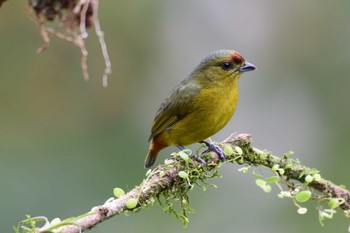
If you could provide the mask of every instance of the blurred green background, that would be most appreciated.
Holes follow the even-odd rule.
[[[176,84],[181,80],[211,51],[225,48],[238,50],[249,61],[257,66],[258,70],[245,75],[240,80],[240,100],[234,119],[212,139],[220,141],[234,132],[252,133],[255,147],[268,150],[279,156],[290,149],[307,165],[318,168],[323,176],[335,182],[350,187],[349,175],[350,157],[349,141],[350,123],[350,77],[350,1],[328,1],[324,0],[266,1],[199,0],[157,1],[121,1],[105,0],[100,2],[100,21],[105,32],[113,67],[108,88],[102,88],[103,59],[92,28],[87,43],[89,54],[88,63],[91,80],[87,82],[83,80],[80,68],[80,50],[71,44],[53,37],[50,48],[41,55],[34,53],[42,42],[36,25],[26,17],[25,8],[26,1],[10,1],[4,2],[0,10],[0,123],[0,232],[12,232],[11,228],[24,218],[25,214],[65,218],[78,215],[107,200],[116,186],[129,190],[144,178],[143,162],[148,148],[147,140],[154,115],[162,101]],[[157,205],[130,216],[115,217],[97,227],[91,232],[218,232],[346,232],[350,222],[340,212],[322,228],[319,224],[314,202],[310,204],[307,215],[298,215],[291,200],[277,198],[276,193],[266,194],[256,186],[252,176],[238,172],[239,165],[222,167],[222,179],[212,180],[220,187],[203,192],[199,187],[190,193],[191,203],[196,212],[190,216],[190,224],[186,230],[173,216],[165,215]],[[175,148],[162,151],[160,162]]]

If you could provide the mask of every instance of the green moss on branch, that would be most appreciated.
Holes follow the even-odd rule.
[[[350,217],[350,191],[336,185],[320,176],[319,171],[301,164],[299,160],[290,158],[291,153],[287,153],[281,158],[273,155],[269,152],[260,150],[251,146],[251,136],[247,134],[238,134],[230,137],[218,145],[223,148],[227,156],[227,160],[223,164],[218,155],[212,152],[202,156],[208,164],[203,165],[192,158],[188,158],[184,152],[174,153],[172,159],[167,159],[165,163],[148,172],[147,177],[142,183],[121,197],[111,199],[101,205],[93,207],[91,211],[79,217],[59,222],[51,223],[47,221],[45,225],[37,228],[34,217],[31,221],[26,220],[23,224],[29,224],[34,232],[45,232],[49,229],[65,233],[76,233],[90,229],[102,222],[118,214],[135,212],[146,206],[150,206],[157,199],[165,211],[173,214],[186,225],[189,220],[188,215],[192,210],[189,205],[189,198],[187,193],[196,185],[205,189],[207,185],[211,185],[208,180],[219,176],[219,169],[221,165],[228,163],[237,163],[245,166],[244,172],[248,171],[249,167],[268,167],[275,175],[264,180],[258,174],[257,185],[267,192],[271,191],[270,184],[275,184],[282,190],[278,197],[285,197],[292,198],[300,214],[305,214],[307,209],[296,203],[306,201],[312,198],[318,202],[319,207],[319,218],[321,223],[326,218],[331,218],[336,209],[342,209],[346,215]],[[322,209],[322,203],[328,203],[330,209]],[[283,183],[288,187],[286,192],[282,188]],[[315,190],[315,192],[308,191]]]

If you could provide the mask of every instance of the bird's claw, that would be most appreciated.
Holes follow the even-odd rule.
[[[207,164],[205,160],[202,158],[198,156],[193,155],[195,156],[193,157],[197,160],[195,161],[198,161],[200,164],[205,165]]]
[[[205,141],[202,141],[202,143],[203,143],[209,148],[202,153],[212,152],[210,151],[217,153],[221,161],[226,161],[227,158],[226,157],[223,150],[217,145],[209,143]]]

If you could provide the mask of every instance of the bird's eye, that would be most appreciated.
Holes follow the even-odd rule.
[[[233,64],[230,62],[224,62],[221,64],[221,68],[224,70],[229,70],[233,69]]]

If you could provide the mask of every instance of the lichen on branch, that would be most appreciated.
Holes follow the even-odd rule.
[[[282,158],[275,156],[268,152],[256,148],[251,145],[251,136],[247,134],[240,134],[231,136],[223,142],[217,144],[224,149],[227,159],[223,163],[214,151],[201,156],[206,161],[206,165],[201,164],[192,156],[188,156],[188,150],[173,153],[171,158],[166,160],[164,164],[158,166],[153,170],[147,172],[146,177],[141,184],[125,194],[120,188],[115,188],[116,197],[109,199],[106,203],[93,207],[87,214],[68,220],[49,222],[46,218],[46,225],[37,228],[35,218],[28,217],[18,228],[18,233],[21,225],[32,226],[26,229],[28,233],[29,228],[36,232],[46,232],[50,229],[56,232],[73,233],[87,230],[108,219],[118,214],[134,212],[151,205],[157,200],[166,212],[173,214],[186,225],[189,221],[189,214],[192,210],[189,205],[188,192],[196,185],[205,189],[207,185],[211,185],[208,180],[219,176],[219,169],[223,164],[236,163],[243,165],[240,171],[247,173],[251,167],[265,167],[271,170],[273,176],[265,178],[261,175],[253,173],[256,178],[256,184],[266,192],[271,192],[271,185],[275,185],[280,189],[279,198],[290,198],[298,208],[298,214],[305,214],[307,209],[301,204],[311,199],[316,200],[320,223],[323,224],[324,219],[332,218],[336,210],[342,210],[346,216],[350,218],[350,192],[344,188],[338,186],[327,180],[322,178],[318,171],[301,164],[299,160],[290,158],[292,153],[288,152]]]

